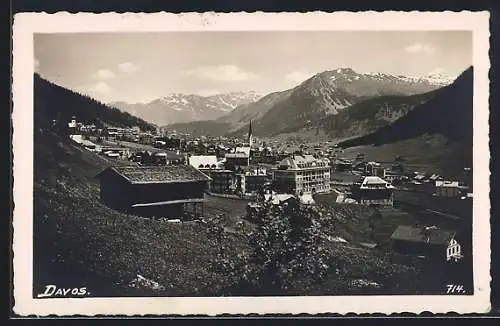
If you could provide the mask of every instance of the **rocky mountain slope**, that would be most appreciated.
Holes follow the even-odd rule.
[[[435,78],[418,78],[392,75],[380,73],[359,73],[349,68],[340,68],[335,70],[322,72],[303,82],[292,90],[287,98],[275,104],[259,119],[255,121],[255,133],[265,136],[288,132],[294,132],[306,127],[321,127],[328,116],[335,115],[356,104],[366,100],[373,99],[383,96],[408,96],[430,92],[445,85],[448,81]],[[245,132],[245,125],[240,132]]]

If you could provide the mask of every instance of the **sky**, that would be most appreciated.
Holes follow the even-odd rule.
[[[131,103],[146,102],[173,93],[207,95],[237,91],[254,91],[262,95],[291,88],[317,73],[348,66],[358,72],[378,72],[410,76],[423,76],[436,71],[455,77],[472,64],[472,33],[467,31],[400,32],[384,31],[292,31],[261,32],[257,31],[221,32],[107,33],[78,33],[34,34],[34,69],[43,77],[59,85],[91,96],[103,102],[120,101]]]

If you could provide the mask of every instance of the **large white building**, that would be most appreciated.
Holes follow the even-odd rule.
[[[277,187],[280,192],[295,194],[308,193],[313,193],[330,192],[330,163],[328,159],[324,158],[316,158],[311,155],[305,155],[303,156],[295,155],[284,159],[280,163],[278,167],[274,172],[274,181]]]
[[[188,157],[189,164],[197,169],[215,169],[219,168],[219,162],[217,161],[217,157],[214,155],[193,155]]]

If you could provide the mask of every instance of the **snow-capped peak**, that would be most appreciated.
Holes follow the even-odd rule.
[[[453,82],[456,78],[454,78],[444,72],[444,70],[438,68],[428,74],[422,78],[430,82],[430,83],[449,84]]]

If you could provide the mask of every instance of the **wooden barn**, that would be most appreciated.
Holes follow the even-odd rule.
[[[114,209],[131,214],[156,218],[180,218],[197,217],[203,214],[203,204],[204,192],[208,185],[210,178],[190,165],[171,166],[123,167],[111,167],[104,170],[97,176],[100,180],[100,198],[104,204]]]
[[[404,225],[400,225],[393,233],[391,237],[393,248],[394,251],[405,254],[421,255],[446,261],[447,250],[449,246],[454,244],[455,231],[450,230],[446,230],[430,227],[415,227]]]

